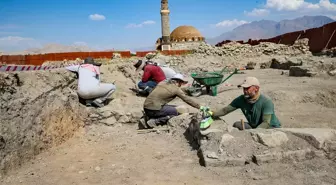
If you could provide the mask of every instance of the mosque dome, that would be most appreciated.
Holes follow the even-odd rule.
[[[201,34],[195,27],[191,26],[183,25],[184,26],[180,26],[173,30],[170,35],[170,40],[174,42],[179,41],[200,41],[204,40],[204,38]]]

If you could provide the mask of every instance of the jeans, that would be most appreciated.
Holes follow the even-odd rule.
[[[156,124],[166,124],[167,122],[171,117],[178,116],[178,112],[176,108],[176,106],[170,105],[164,105],[161,110],[154,110],[144,109],[146,116],[148,116],[149,119],[155,119]]]
[[[149,87],[153,89],[155,86],[156,88],[157,83],[154,81],[150,81],[144,82],[140,81],[138,84],[138,87],[141,89],[146,89],[144,88]]]

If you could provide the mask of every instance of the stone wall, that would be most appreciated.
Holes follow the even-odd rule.
[[[202,43],[205,43],[202,41],[198,42],[180,42],[172,43],[172,50],[186,50],[195,49],[199,47]]]

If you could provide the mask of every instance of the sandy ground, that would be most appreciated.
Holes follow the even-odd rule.
[[[283,185],[296,184],[314,184],[323,185],[336,184],[336,163],[326,160],[314,160],[291,164],[282,164],[274,163],[260,166],[249,164],[243,167],[207,168],[200,166],[196,152],[192,150],[183,136],[174,136],[166,133],[136,134],[137,125],[124,125],[116,124],[112,127],[100,125],[92,125],[79,132],[76,136],[65,143],[41,154],[15,171],[11,172],[0,181],[4,185],[15,185],[20,184],[35,185],[56,184],[60,185],[77,184],[97,184],[101,185],[108,184],[202,184],[279,184]],[[247,76],[256,76],[261,82],[262,92],[270,96],[274,101],[276,113],[282,123],[283,127],[317,127],[336,128],[335,120],[336,100],[336,84],[334,78],[324,77],[311,78],[305,77],[289,77],[281,74],[280,70],[267,69],[261,70],[245,71],[245,74],[237,74],[227,81],[235,86],[231,87],[221,87],[218,96],[214,97],[206,95],[194,99],[213,108],[226,105],[243,92],[236,87]],[[124,86],[115,94],[123,100],[122,106],[133,105],[129,110],[141,107],[144,98],[136,97]],[[227,123],[232,123],[243,118],[242,113],[238,110],[223,118]],[[118,75],[113,77],[117,79],[116,83],[133,84],[129,79],[123,79]],[[115,98],[105,109],[115,109],[115,102],[122,101]],[[175,100],[173,104],[180,104],[181,100]],[[113,79],[108,74],[104,74],[109,79]],[[191,107],[190,111],[197,111]]]

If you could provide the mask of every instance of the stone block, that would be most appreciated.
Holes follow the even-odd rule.
[[[192,116],[192,115],[188,113],[183,113],[185,114],[182,114],[178,116],[173,117],[168,121],[168,125],[171,127],[176,127],[181,126],[185,128],[187,128],[188,127],[190,122],[191,122]]]
[[[318,156],[314,152],[308,149],[306,150],[299,150],[291,151],[275,152],[257,155],[253,155],[252,158],[253,162],[259,165],[263,164],[264,163],[283,162],[287,162],[302,161],[306,160],[311,159]]]
[[[289,70],[289,76],[302,77],[306,76],[308,77],[312,77],[317,75],[317,72],[314,72],[312,68],[312,66],[291,66]]]
[[[274,58],[271,60],[271,64],[270,68],[277,69],[289,70],[291,66],[300,66],[302,65],[302,61],[296,61],[293,59],[279,58],[281,59]]]
[[[230,157],[224,158],[220,156],[220,157],[216,159],[212,159],[207,157],[204,158],[205,161],[204,162],[206,167],[220,167],[237,166],[242,166],[246,165],[247,161],[245,158],[238,158]]]
[[[331,76],[336,76],[336,70],[331,70],[333,71],[329,71],[328,74]]]
[[[113,117],[110,117],[104,120],[102,120],[99,122],[108,126],[112,126],[117,122],[115,117],[111,116]]]
[[[271,147],[276,147],[281,145],[287,142],[288,141],[288,137],[287,136],[284,132],[278,131],[268,130],[266,130],[262,132],[257,132],[255,131],[250,133],[255,141],[260,143],[266,146]]]
[[[276,130],[278,130],[290,133],[305,140],[316,148],[318,149],[322,149],[326,141],[332,140],[336,138],[336,130],[332,129],[322,128],[280,128]]]
[[[224,147],[230,144],[228,143],[233,139],[235,138],[231,135],[229,134],[224,134],[222,137],[220,144],[220,147]]]

